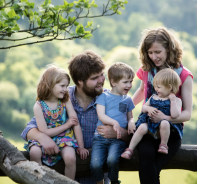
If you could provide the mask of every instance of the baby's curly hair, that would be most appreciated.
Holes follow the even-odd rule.
[[[175,94],[177,94],[179,90],[179,86],[181,85],[181,80],[179,76],[174,70],[170,68],[165,68],[167,69],[163,69],[158,72],[154,77],[153,81],[153,85],[154,87],[158,84],[160,84],[168,88],[170,87],[170,84],[172,88],[171,92]]]

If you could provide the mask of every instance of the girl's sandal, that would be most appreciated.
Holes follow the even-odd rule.
[[[168,154],[168,146],[163,144],[160,144],[159,147],[158,151],[159,153]]]
[[[129,149],[131,148],[126,148],[124,152],[122,153],[121,157],[129,160],[129,158],[130,160],[133,153],[133,150]]]

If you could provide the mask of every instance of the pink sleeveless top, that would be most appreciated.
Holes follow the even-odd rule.
[[[144,82],[144,99],[145,99],[146,99],[147,95],[147,87],[148,75],[148,71],[143,71],[142,68],[139,68],[137,72],[136,73],[137,77]],[[175,95],[181,99],[181,89],[182,85],[188,76],[190,75],[192,78],[193,80],[193,76],[192,74],[187,68],[183,67],[183,69],[180,75],[180,78],[182,83],[177,94]],[[145,100],[144,100],[143,104],[145,103]]]

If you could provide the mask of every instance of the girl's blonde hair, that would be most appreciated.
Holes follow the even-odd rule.
[[[125,78],[130,79],[130,78],[134,78],[135,74],[134,70],[133,69],[133,68],[126,64],[121,62],[117,62],[110,66],[110,68],[108,70],[108,78],[110,82],[111,87],[113,87],[112,85],[112,81],[116,83],[120,81],[121,79],[125,77]]]
[[[155,67],[155,65],[150,58],[148,54],[148,50],[151,48],[152,44],[156,42],[159,43],[166,49],[167,53],[166,66],[169,66],[173,68],[177,68],[180,66],[182,59],[183,49],[181,44],[179,40],[173,35],[172,31],[165,29],[167,28],[161,27],[160,28],[154,29],[145,29],[143,33],[143,36],[140,43],[139,50],[140,58],[142,65],[142,69],[145,71],[151,71],[151,69]]]
[[[42,75],[39,84],[38,82],[37,91],[37,99],[35,100],[48,100],[52,97],[53,93],[52,90],[55,85],[55,84],[60,83],[62,79],[67,79],[68,81],[68,86],[70,82],[70,78],[69,76],[66,72],[66,71],[54,65],[47,65],[47,69],[45,71]],[[62,100],[61,98],[60,101],[64,102],[68,101],[69,97],[69,94],[67,90],[64,96]]]
[[[169,68],[165,68],[167,69],[163,69],[157,73],[154,77],[153,81],[153,85],[154,87],[158,84],[160,84],[168,88],[170,87],[170,84],[172,88],[171,92],[175,94],[177,94],[179,90],[179,86],[181,85],[181,80],[178,74],[173,70]]]

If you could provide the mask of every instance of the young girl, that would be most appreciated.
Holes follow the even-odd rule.
[[[39,143],[34,140],[29,140],[27,145],[25,147],[30,153],[30,160],[38,162],[41,166],[43,161],[43,163],[49,166],[52,166],[58,162],[62,157],[65,163],[65,175],[70,178],[74,180],[75,176],[76,166],[76,162],[75,149],[77,149],[77,153],[84,158],[86,158],[89,152],[84,147],[82,132],[79,124],[78,119],[71,102],[69,99],[69,95],[67,89],[68,84],[69,86],[70,79],[69,75],[63,70],[51,64],[48,69],[43,74],[39,83],[37,87],[37,101],[35,104],[33,109],[38,127],[39,130],[44,133],[53,138],[53,139],[59,147],[61,153],[57,155],[45,155],[42,147]],[[74,134],[75,132],[76,140]]]
[[[182,123],[177,124],[173,124],[167,120],[163,120],[158,123],[152,123],[150,118],[153,114],[158,112],[158,110],[162,111],[164,114],[169,115],[173,118],[177,118],[181,113],[182,102],[181,99],[176,97],[175,95],[178,91],[181,84],[180,78],[176,72],[169,68],[168,69],[164,69],[158,72],[155,76],[153,80],[153,85],[155,90],[157,94],[152,95],[148,101],[143,105],[142,110],[143,114],[139,116],[138,120],[136,123],[136,127],[137,129],[132,138],[129,146],[121,156],[126,159],[130,159],[136,146],[147,132],[151,134],[155,139],[162,138],[159,147],[158,152],[165,154],[168,154],[168,147],[167,145],[170,134],[170,131],[177,131],[182,139],[183,134],[182,127]]]

